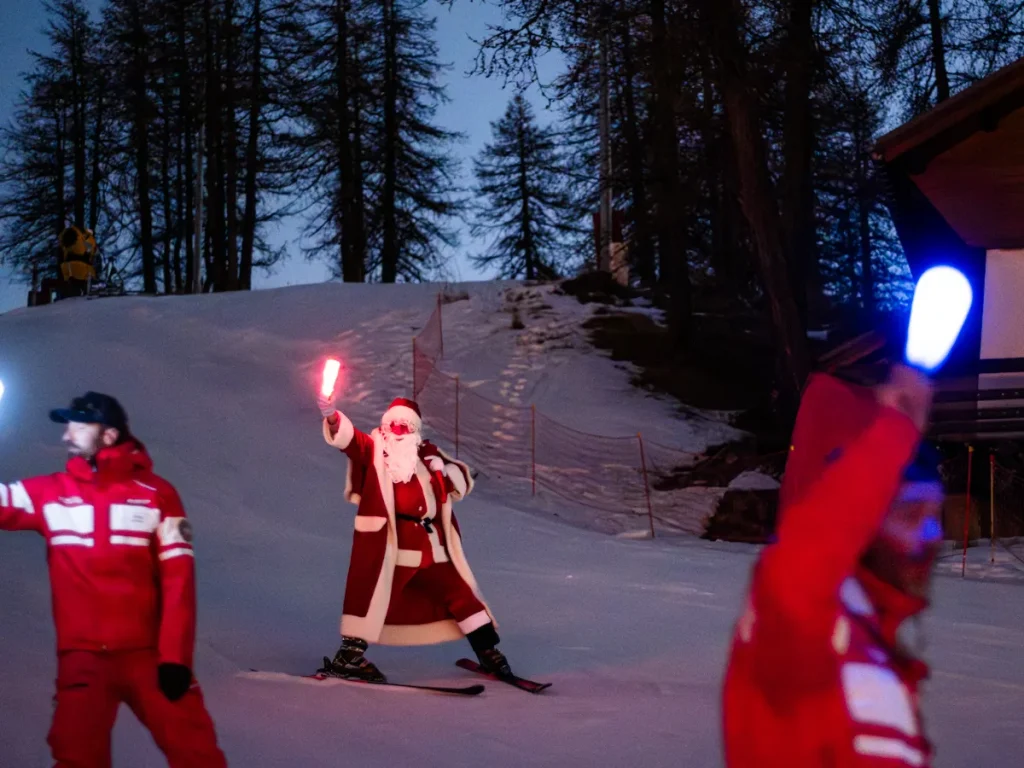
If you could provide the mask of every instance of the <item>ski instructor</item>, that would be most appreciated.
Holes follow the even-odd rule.
[[[89,391],[65,409],[51,410],[51,420],[66,425],[63,440],[69,455],[65,471],[0,486],[0,529],[35,531],[46,538],[58,654],[56,708],[48,740],[56,768],[111,768],[111,733],[120,703],[126,703],[152,735],[172,768],[221,768],[227,765],[192,671],[196,616],[192,533],[177,493],[170,483],[155,474],[145,448],[129,431],[127,415],[114,397]]]
[[[795,424],[791,449],[781,490],[777,541],[765,548],[755,568],[745,610],[737,624],[724,689],[725,756],[727,768],[925,768],[931,764],[932,750],[921,719],[918,688],[929,670],[896,636],[902,622],[927,608],[933,567],[941,539],[940,513],[943,496],[937,451],[920,442],[928,423],[933,389],[926,375],[904,365],[894,365],[888,380],[874,389],[850,385],[827,375],[816,374],[807,386]]]
[[[499,641],[495,622],[481,595],[462,549],[460,534],[451,503],[467,496],[474,484],[467,464],[450,458],[421,437],[422,419],[417,403],[403,398],[395,399],[370,435],[355,428],[349,418],[337,410],[333,392],[321,390],[317,403],[324,418],[323,433],[326,442],[349,457],[344,498],[358,506],[341,623],[341,646],[332,662],[325,658],[324,674],[381,683],[387,678],[363,655],[371,642],[392,645],[423,645],[467,638],[485,671],[505,677],[512,674],[505,656],[496,648]]]

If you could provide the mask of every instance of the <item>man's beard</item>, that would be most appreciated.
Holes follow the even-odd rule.
[[[392,483],[404,483],[410,481],[415,474],[419,456],[419,437],[415,433],[401,436],[395,436],[384,431],[384,464]]]

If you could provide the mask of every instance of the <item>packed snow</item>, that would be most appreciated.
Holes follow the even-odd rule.
[[[719,688],[730,632],[757,548],[678,537],[641,540],[563,524],[548,514],[552,502],[510,492],[482,473],[477,492],[456,508],[470,561],[499,620],[504,650],[519,673],[555,684],[539,697],[486,681],[487,692],[473,700],[385,689],[321,688],[241,678],[248,668],[307,673],[334,652],[355,508],[341,501],[345,461],[322,442],[314,400],[320,363],[327,354],[338,355],[347,365],[341,406],[367,430],[393,397],[410,393],[411,341],[434,309],[437,286],[321,285],[234,295],[148,299],[77,300],[0,315],[0,377],[7,389],[0,406],[0,474],[6,480],[52,471],[63,463],[59,426],[49,423],[46,411],[91,388],[120,396],[160,472],[178,486],[195,526],[200,608],[196,669],[230,765],[258,766],[720,766]],[[682,418],[672,403],[631,389],[627,371],[590,349],[576,329],[589,310],[567,297],[548,296],[549,315],[522,319],[538,338],[564,329],[561,349],[530,347],[508,329],[506,284],[465,284],[470,299],[445,306],[445,368],[497,398],[517,397],[587,431],[615,436],[643,431],[666,445],[696,452],[730,437],[730,428],[712,419]],[[937,745],[937,766],[1017,767],[1024,747],[1024,599],[1019,561],[1002,547],[995,565],[986,546],[970,549],[968,579],[959,579],[960,556],[951,549],[920,635],[935,672],[925,691],[926,721]],[[50,765],[45,739],[51,714],[55,666],[44,543],[32,534],[0,534],[0,767],[33,768]],[[395,680],[457,685],[478,681],[452,663],[470,652],[467,643],[424,648],[373,648],[370,657]],[[143,768],[165,764],[145,730],[123,709],[114,736],[115,765]]]

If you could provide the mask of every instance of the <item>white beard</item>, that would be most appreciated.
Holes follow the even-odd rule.
[[[384,446],[384,466],[393,483],[404,483],[410,481],[415,474],[419,458],[420,438],[415,433],[407,435],[396,436],[383,432]]]

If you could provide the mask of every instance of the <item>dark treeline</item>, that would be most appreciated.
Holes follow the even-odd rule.
[[[1024,17],[1010,0],[608,0],[496,0],[507,21],[481,41],[476,73],[523,86],[536,81],[536,58],[555,50],[568,65],[556,82],[542,84],[555,119],[539,119],[527,101],[514,94],[473,166],[475,183],[460,190],[455,147],[460,138],[437,123],[435,111],[447,98],[432,14],[448,5],[469,14],[472,0],[445,0],[441,7],[418,0],[108,0],[95,18],[80,0],[45,0],[49,50],[34,54],[13,119],[0,133],[0,259],[26,280],[57,274],[57,233],[69,224],[92,228],[101,247],[102,279],[153,293],[250,289],[254,270],[271,266],[284,255],[267,244],[271,223],[300,215],[310,257],[325,259],[344,281],[416,281],[444,275],[462,221],[487,244],[469,257],[497,277],[544,279],[571,273],[596,262],[590,217],[599,207],[600,61],[606,56],[614,208],[623,211],[631,281],[652,289],[666,308],[676,349],[685,350],[691,337],[694,297],[710,291],[765,314],[773,329],[780,389],[795,394],[809,367],[804,329],[826,307],[841,306],[868,313],[906,300],[908,276],[868,151],[881,131],[940,102],[1020,54]]]

